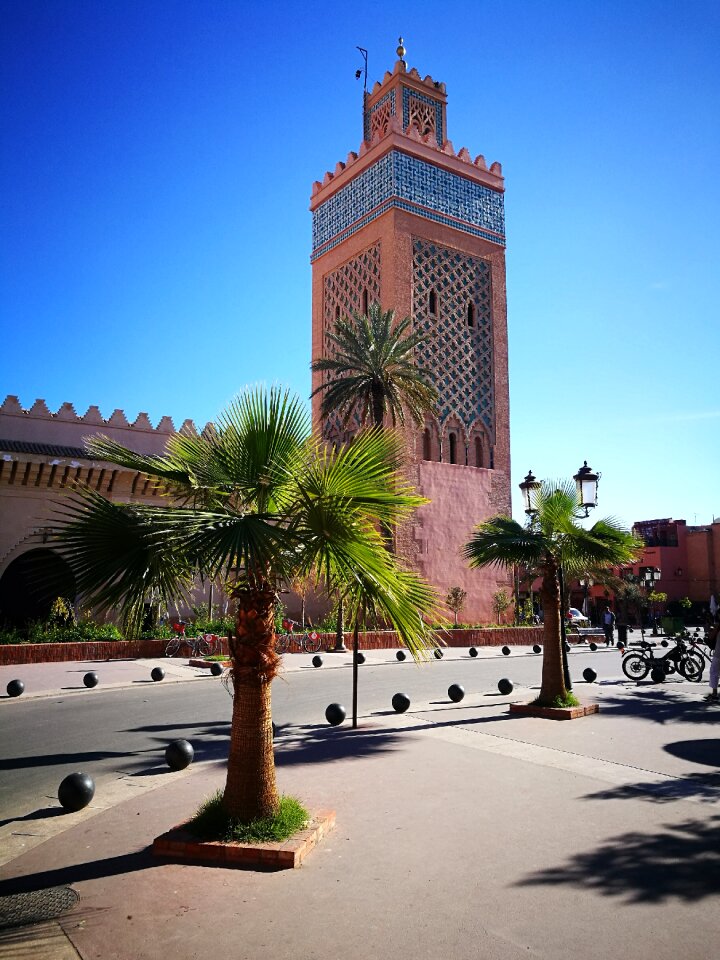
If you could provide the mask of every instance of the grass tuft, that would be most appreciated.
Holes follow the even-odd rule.
[[[551,707],[560,708],[580,706],[580,702],[573,693],[567,692],[564,698],[559,695],[551,700],[546,700],[540,697],[536,698],[536,700],[532,701],[532,705],[542,707]]]
[[[256,842],[283,841],[307,826],[310,816],[307,810],[296,798],[284,795],[280,799],[279,807],[275,816],[259,818],[246,823],[229,818],[222,805],[223,792],[219,790],[205,800],[187,826],[188,830],[202,840],[215,840],[225,842]]]

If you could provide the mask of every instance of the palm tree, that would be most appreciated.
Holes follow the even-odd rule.
[[[354,411],[358,412],[363,423],[370,421],[378,428],[382,428],[388,412],[393,425],[404,424],[406,409],[415,423],[421,423],[425,413],[433,410],[438,397],[429,370],[416,365],[413,352],[427,336],[421,331],[411,332],[411,318],[407,317],[396,324],[393,309],[384,313],[375,301],[365,315],[353,312],[351,318],[337,319],[334,331],[326,335],[334,349],[334,356],[315,360],[310,364],[313,371],[331,373],[333,377],[318,386],[311,395],[322,392],[322,413],[325,418],[337,411],[346,426]]]
[[[577,524],[578,500],[574,486],[568,483],[543,483],[535,495],[535,511],[529,526],[523,526],[508,516],[498,516],[478,526],[464,553],[472,568],[496,564],[509,569],[520,563],[536,569],[542,577],[541,595],[544,617],[544,648],[541,691],[537,702],[542,705],[554,705],[566,702],[568,693],[565,684],[562,664],[560,578],[562,572],[570,577],[596,567],[610,567],[629,562],[642,548],[642,544],[611,518],[599,520],[588,530]]]
[[[169,439],[164,456],[142,456],[108,439],[94,438],[85,443],[92,457],[140,471],[163,487],[168,500],[155,506],[111,502],[90,489],[77,493],[60,510],[64,520],[56,529],[57,539],[77,578],[79,592],[98,607],[121,609],[129,627],[138,628],[146,596],[152,591],[167,602],[188,591],[196,572],[225,578],[237,603],[235,633],[229,644],[234,694],[230,750],[223,805],[228,816],[244,822],[276,812],[278,803],[273,752],[270,691],[281,661],[275,651],[274,616],[277,586],[297,576],[321,576],[328,590],[342,589],[353,610],[365,599],[380,610],[416,657],[421,657],[429,636],[421,615],[434,607],[433,591],[419,577],[403,569],[384,547],[378,524],[395,525],[423,501],[398,476],[403,446],[395,435],[374,430],[361,434],[353,445],[336,451],[310,435],[309,419],[302,403],[276,388],[268,393],[260,388],[246,392],[201,437],[177,434]]]

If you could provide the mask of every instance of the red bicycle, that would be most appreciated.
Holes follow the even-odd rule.
[[[308,631],[298,634],[294,633],[294,628],[298,626],[297,622],[287,619],[283,619],[282,624],[283,632],[278,634],[276,640],[276,652],[281,653],[289,652],[293,644],[306,653],[317,653],[320,649],[321,645],[321,641],[318,633],[314,631]]]

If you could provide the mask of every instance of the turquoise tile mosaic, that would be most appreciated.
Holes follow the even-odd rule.
[[[331,249],[389,208],[395,206],[425,218],[451,226],[501,245],[505,243],[504,205],[503,194],[481,184],[394,149],[352,180],[313,212],[312,233],[312,260]]]

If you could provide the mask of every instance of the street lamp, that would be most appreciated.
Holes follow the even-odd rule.
[[[532,473],[532,471],[528,471],[528,473],[524,479],[519,485],[522,494],[524,511],[528,516],[532,516],[536,511],[534,505],[536,492],[540,489],[541,484]]]
[[[653,567],[649,567],[642,570],[641,578],[647,592],[649,593],[653,592],[657,583],[661,578],[661,569]],[[654,608],[651,603],[650,610],[652,625],[652,635],[657,637],[657,626],[654,614]]]
[[[588,517],[590,509],[595,507],[597,502],[597,487],[600,477],[600,473],[594,473],[587,465],[587,460],[574,477],[576,485],[579,508],[585,511],[580,517]],[[560,620],[561,634],[562,660],[565,686],[568,691],[573,690],[568,665],[566,645],[566,603],[564,577],[562,565],[558,563],[558,575],[560,590],[561,614]],[[530,522],[537,511],[535,504],[537,493],[542,485],[529,470],[527,475],[519,485],[522,494],[524,511],[528,516]]]
[[[593,508],[597,505],[597,489],[601,473],[594,473],[585,460],[584,463],[573,478],[576,483],[576,487],[579,506],[585,511],[584,515],[587,519],[589,515],[589,510]]]

